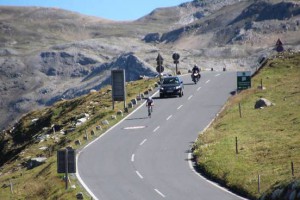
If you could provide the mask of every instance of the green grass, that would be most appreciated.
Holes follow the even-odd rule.
[[[266,65],[252,80],[252,88],[244,91],[230,98],[223,111],[208,130],[201,134],[195,144],[195,149],[194,153],[199,169],[212,178],[232,189],[253,199],[257,199],[264,193],[270,192],[277,186],[288,183],[300,178],[300,83],[300,53],[296,54],[286,54],[268,61]],[[255,102],[261,97],[266,98],[276,105],[262,109],[254,109]],[[258,191],[258,174],[261,178],[261,183],[260,194]],[[293,162],[295,167],[294,177],[292,176],[291,167],[291,162]],[[261,83],[261,79],[266,90],[257,89]],[[236,154],[236,136],[238,141],[238,154]],[[239,103],[241,106],[242,117],[240,117],[239,110]]]
[[[89,199],[90,197],[80,185],[74,176],[70,176],[71,184],[76,186],[76,189],[71,189],[65,190],[65,183],[63,179],[63,174],[57,174],[57,170],[56,151],[71,145],[75,149],[81,148],[99,136],[112,126],[122,119],[119,115],[116,120],[111,120],[111,115],[116,115],[117,110],[123,110],[123,102],[116,102],[114,111],[112,108],[112,102],[110,85],[96,92],[71,100],[63,101],[59,102],[52,106],[41,110],[37,110],[29,113],[21,119],[12,132],[8,132],[0,135],[0,159],[1,163],[0,167],[0,199],[65,199],[75,199],[76,193],[80,192],[84,193],[85,198]],[[127,94],[127,102],[136,97],[139,93],[143,93],[153,86],[157,79],[150,79],[131,82],[126,84]],[[75,130],[65,135],[58,134],[60,138],[57,142],[53,137],[53,131],[50,127],[54,124],[58,127],[56,133],[60,130],[67,130],[74,127],[75,121],[84,113],[90,114],[90,119],[84,124],[75,128]],[[26,163],[29,158],[43,156],[47,157],[46,163],[30,170],[26,168]],[[47,133],[51,136],[43,142],[39,142],[36,138]],[[110,123],[107,127],[100,124],[105,119],[109,120]],[[96,130],[96,125],[102,125],[102,130]],[[82,145],[75,145],[75,140],[80,140]],[[39,150],[43,146],[49,147],[47,150]],[[89,134],[89,140],[84,139],[85,134]],[[90,135],[91,131],[95,131],[95,136]],[[39,119],[34,124],[31,119]],[[124,117],[129,113],[124,113]],[[9,186],[12,182],[12,188]]]

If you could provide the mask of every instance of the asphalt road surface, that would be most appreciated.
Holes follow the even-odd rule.
[[[183,76],[184,86],[184,96],[159,99],[159,93],[154,95],[154,108],[151,119],[147,117],[147,109],[144,103],[132,114],[98,139],[79,152],[77,159],[78,170],[77,175],[80,181],[90,193],[94,199],[105,200],[185,200],[229,200],[242,199],[202,177],[194,171],[189,159],[191,146],[201,131],[206,128],[215,117],[236,87],[236,72],[203,72],[200,81],[196,84],[192,83],[190,75]]]

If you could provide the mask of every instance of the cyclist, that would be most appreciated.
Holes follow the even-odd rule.
[[[152,111],[153,108],[151,107],[154,105],[152,97],[148,97],[146,103],[146,107],[148,107],[148,115],[150,118]]]

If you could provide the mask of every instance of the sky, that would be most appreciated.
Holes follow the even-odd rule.
[[[179,5],[186,2],[193,1],[191,0],[0,0],[0,6],[33,6],[50,7],[54,7],[77,12],[87,15],[94,16],[119,21],[135,20],[148,14],[156,8],[175,6]]]

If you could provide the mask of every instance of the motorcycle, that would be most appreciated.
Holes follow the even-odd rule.
[[[192,75],[192,80],[196,85],[197,83],[200,79],[201,76],[200,73],[196,72],[194,73],[192,73],[191,77]]]

